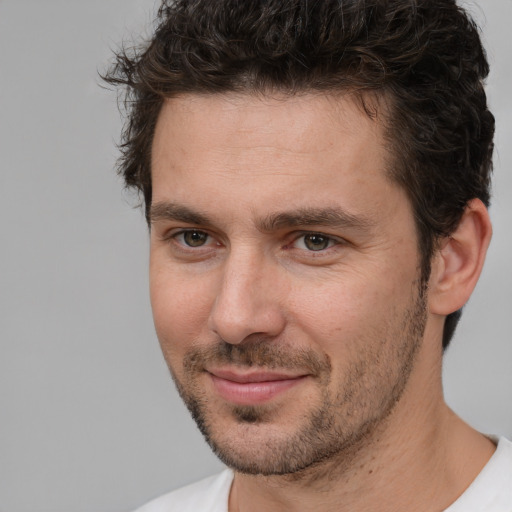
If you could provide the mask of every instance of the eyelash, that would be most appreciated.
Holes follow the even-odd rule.
[[[324,253],[329,249],[335,246],[344,243],[340,239],[320,232],[310,231],[301,232],[295,233],[291,243],[286,244],[285,249],[291,249],[296,248],[303,251],[313,253]],[[182,250],[189,251],[195,251],[205,247],[209,247],[208,242],[209,239],[216,239],[206,231],[198,229],[184,229],[163,238],[174,241]],[[203,235],[207,238],[205,244],[194,246],[187,243],[183,240],[179,242],[179,237],[184,237],[191,234]],[[307,243],[305,241],[306,237],[317,238],[327,243],[327,247],[316,250],[307,247]],[[301,240],[303,241],[304,248],[292,247]],[[217,246],[221,245],[218,241]]]
[[[178,245],[185,250],[196,250],[197,247],[199,249],[206,246],[204,245],[193,246],[188,244],[183,241],[179,241],[180,236],[184,238],[187,234],[194,234],[205,235],[207,241],[213,238],[209,233],[203,230],[197,229],[184,229],[163,238],[166,240],[174,241]],[[218,241],[216,245],[222,245]]]
[[[293,240],[292,245],[297,244],[301,239],[305,248],[300,249],[307,252],[316,253],[323,253],[329,249],[335,246],[340,244],[340,242],[337,238],[324,234],[320,232],[303,232],[298,234],[298,236]],[[312,239],[317,238],[317,242],[319,240],[326,242],[327,246],[325,248],[321,248],[317,250],[312,249],[307,247],[307,243],[306,240],[308,236]]]

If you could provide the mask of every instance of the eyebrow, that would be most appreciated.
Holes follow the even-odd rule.
[[[316,226],[349,229],[356,229],[369,232],[376,223],[363,215],[354,215],[338,207],[327,207],[325,208],[300,208],[283,212],[271,213],[256,222],[257,229],[263,232],[271,232],[286,228]],[[209,226],[214,224],[205,214],[183,205],[170,202],[159,202],[152,205],[150,209],[150,218],[151,224],[161,221],[176,221],[194,225]]]
[[[348,229],[358,229],[364,231],[368,231],[374,226],[374,222],[364,216],[354,215],[338,207],[329,207],[325,208],[300,208],[292,211],[270,214],[258,223],[258,228],[264,232],[270,232],[285,228],[304,226],[321,226]]]
[[[150,208],[150,215],[149,215],[151,224],[159,221],[172,220],[182,222],[189,224],[203,225],[207,225],[211,224],[207,216],[183,205],[167,202],[157,202],[159,203],[152,204]]]

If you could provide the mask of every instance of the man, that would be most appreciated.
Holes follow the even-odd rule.
[[[324,0],[307,2],[303,0],[180,0],[162,4],[158,27],[150,43],[131,55],[121,54],[107,80],[126,87],[128,114],[119,168],[127,183],[142,192],[151,235],[150,282],[156,332],[178,390],[212,449],[230,469],[221,474],[153,501],[140,511],[442,511],[512,511],[512,444],[482,435],[458,418],[444,403],[441,381],[442,356],[481,272],[492,231],[488,211],[494,118],[487,108],[483,82],[489,69],[475,25],[452,0]]]

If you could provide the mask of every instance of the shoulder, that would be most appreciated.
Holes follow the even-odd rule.
[[[482,511],[491,512],[512,512],[512,442],[503,437],[498,440],[495,438],[492,439],[497,443],[497,448],[494,454],[478,476],[457,501],[444,512],[478,512]]]
[[[136,512],[213,512],[227,512],[229,493],[233,477],[232,471],[227,469],[221,473],[207,478],[171,492],[151,501],[135,511]]]

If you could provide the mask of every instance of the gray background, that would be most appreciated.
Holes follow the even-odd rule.
[[[112,46],[150,27],[154,0],[0,0],[0,305],[1,341],[0,364],[0,512],[125,512],[156,495],[221,468],[201,439],[175,392],[154,336],[147,290],[147,235],[141,212],[132,208],[134,200],[126,195],[112,169],[117,154],[114,145],[121,126],[113,94],[98,87],[97,71],[105,68]],[[493,216],[495,235],[483,277],[467,309],[455,341],[446,358],[445,383],[447,398],[457,412],[483,431],[512,436],[512,273],[510,268],[512,248],[512,97],[510,93],[512,70],[510,31],[512,0],[481,0],[470,7],[481,24],[493,69],[488,90],[498,124]]]

